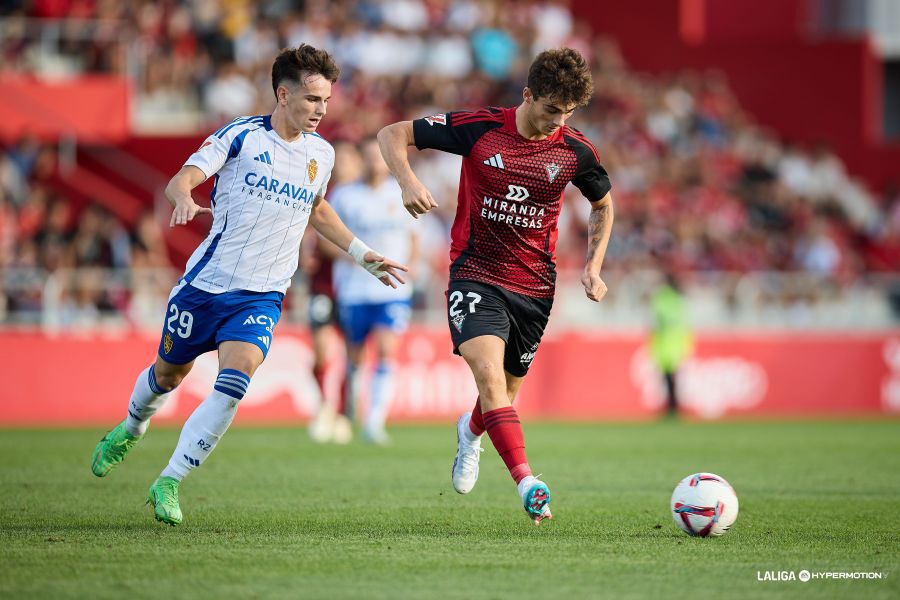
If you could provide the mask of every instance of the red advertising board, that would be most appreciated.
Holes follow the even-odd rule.
[[[900,331],[875,334],[700,334],[695,355],[682,366],[678,375],[684,407],[697,418],[836,416],[858,414],[900,415]],[[158,339],[138,333],[113,335],[98,333],[49,337],[38,333],[5,333],[0,336],[4,356],[0,366],[4,387],[0,409],[0,426],[53,425],[108,425],[123,418],[135,377],[153,358]],[[656,416],[663,405],[663,385],[649,358],[642,335],[565,332],[545,337],[516,404],[528,419],[592,420],[646,419]],[[417,329],[406,334],[398,361],[397,394],[390,414],[393,421],[450,421],[472,405],[476,395],[466,364],[450,352],[449,336],[444,330]],[[319,404],[319,394],[311,372],[312,353],[305,330],[280,329],[266,362],[255,375],[236,419],[240,423],[294,423],[307,421]],[[200,356],[190,376],[174,391],[156,421],[180,423],[210,390],[217,371],[216,354]]]

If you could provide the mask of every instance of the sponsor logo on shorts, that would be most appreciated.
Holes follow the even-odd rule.
[[[539,344],[535,342],[532,346],[530,351],[522,354],[520,358],[521,363],[526,366],[530,365],[534,358]]]
[[[173,339],[170,333],[167,332],[164,337],[163,344],[164,353],[168,354],[172,350],[174,343]]]
[[[273,319],[266,315],[258,315],[260,316],[248,315],[245,319],[242,325],[246,326],[249,325],[264,325],[267,332],[272,333],[274,329],[275,323]]]

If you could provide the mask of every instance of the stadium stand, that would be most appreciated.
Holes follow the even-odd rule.
[[[269,81],[250,75],[264,72],[278,48],[305,42],[333,50],[344,71],[321,132],[330,140],[358,141],[398,118],[418,117],[451,108],[517,102],[524,68],[535,51],[549,46],[572,45],[591,57],[596,85],[595,100],[572,119],[597,145],[614,184],[616,225],[607,260],[611,295],[599,310],[580,302],[577,274],[584,251],[586,203],[573,192],[560,223],[560,321],[635,328],[647,322],[646,298],[662,268],[682,272],[697,327],[880,327],[896,325],[900,309],[900,186],[874,191],[850,174],[829,146],[797,143],[753,123],[721,72],[695,71],[653,76],[630,70],[614,41],[593,35],[588,21],[576,19],[565,0],[472,2],[467,0],[380,2],[371,0],[311,1],[298,3],[204,2],[13,2],[0,19],[3,73],[36,73],[46,77],[111,74],[135,81],[132,123],[141,135],[197,135],[235,116],[270,112]],[[41,323],[49,327],[124,323],[155,328],[164,294],[200,232],[168,244],[158,204],[159,171],[153,189],[99,189],[114,179],[96,166],[115,160],[127,170],[136,159],[120,148],[77,148],[77,159],[66,164],[66,146],[25,136],[4,143],[0,152],[0,259],[2,319],[7,323]],[[419,319],[441,321],[447,237],[455,206],[457,164],[442,153],[422,153],[417,168],[441,206],[424,224]],[[97,178],[97,197],[89,197],[71,182]],[[65,169],[80,169],[78,177],[65,176]]]

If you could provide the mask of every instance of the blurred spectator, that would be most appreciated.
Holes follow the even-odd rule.
[[[0,49],[5,71],[67,72],[71,71],[127,73],[136,79],[138,124],[156,133],[168,129],[182,134],[239,116],[271,111],[268,83],[248,74],[282,47],[304,42],[332,50],[343,70],[322,134],[331,140],[357,142],[373,134],[387,122],[437,113],[454,106],[511,105],[521,99],[520,71],[538,49],[563,44],[575,46],[588,55],[594,71],[595,95],[591,105],[577,111],[571,122],[596,143],[614,184],[617,212],[607,268],[631,271],[652,267],[662,258],[684,272],[808,272],[842,286],[861,281],[871,272],[896,274],[900,267],[900,194],[894,190],[881,199],[849,176],[842,162],[824,143],[808,148],[758,128],[742,110],[722,73],[690,72],[650,77],[630,71],[614,41],[593,37],[589,25],[573,18],[570,0],[353,0],[253,3],[247,1],[177,0],[159,3],[127,0],[120,2],[30,2],[10,10]],[[52,150],[28,137],[0,151],[0,265],[30,265],[50,272],[74,265],[167,268],[169,263],[164,236],[152,216],[146,215],[128,230],[111,215],[61,199],[48,180],[53,168]],[[413,156],[417,170],[441,207],[423,221],[417,299],[443,285],[447,263],[445,235],[456,208],[458,158],[434,153]],[[567,194],[558,243],[559,266],[577,265],[584,253],[586,204]],[[15,15],[47,19],[82,18],[61,28],[60,38],[35,30]]]
[[[257,87],[244,75],[236,64],[229,62],[220,65],[216,74],[205,90],[204,97],[204,103],[210,119],[219,122],[224,122],[235,116],[253,114],[257,101]]]
[[[477,67],[491,79],[500,80],[509,77],[520,49],[515,39],[508,30],[503,28],[503,18],[500,14],[496,14],[490,26],[480,28],[474,31],[471,36],[471,42]]]

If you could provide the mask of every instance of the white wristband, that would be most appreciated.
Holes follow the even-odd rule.
[[[364,266],[364,255],[371,250],[367,245],[355,236],[351,242],[347,251],[360,266]]]
[[[356,262],[374,276],[380,278],[387,274],[381,268],[384,261],[369,262],[365,261],[364,256],[372,249],[359,239],[355,237],[351,242],[347,251]]]

